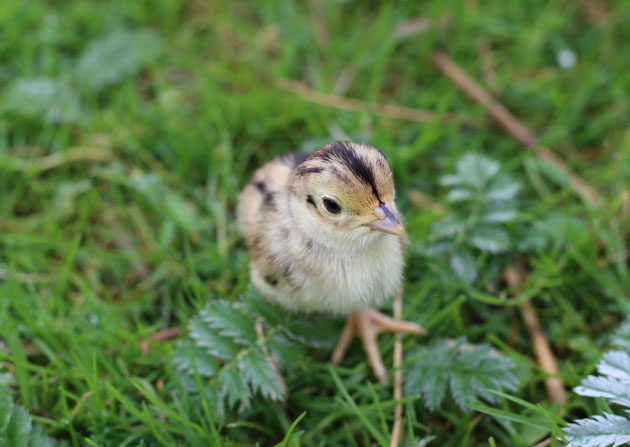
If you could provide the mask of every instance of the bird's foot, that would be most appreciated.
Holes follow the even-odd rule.
[[[372,309],[356,312],[350,315],[344,328],[341,334],[340,339],[330,361],[335,365],[340,363],[344,356],[351,342],[355,335],[359,335],[362,340],[363,347],[376,377],[383,384],[387,384],[387,374],[380,353],[377,338],[378,333],[385,331],[396,333],[425,334],[426,330],[417,324],[412,322],[399,321],[382,314]]]

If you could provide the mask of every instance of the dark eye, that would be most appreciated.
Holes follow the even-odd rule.
[[[324,208],[325,207],[327,211],[333,214],[337,214],[341,212],[341,206],[334,200],[327,197],[323,199]]]

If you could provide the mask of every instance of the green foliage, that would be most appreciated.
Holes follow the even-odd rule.
[[[89,44],[79,58],[75,71],[75,75],[78,81],[89,88],[97,90],[116,84],[129,77],[137,74],[147,65],[155,60],[161,51],[162,41],[159,35],[150,30],[132,30],[119,28],[111,31]]]
[[[0,447],[53,447],[58,444],[48,436],[38,424],[34,424],[32,418],[26,409],[12,401],[10,393],[0,385]]]
[[[598,376],[590,375],[583,380],[579,386],[574,389],[576,393],[583,396],[598,397],[625,408],[625,413],[630,415],[630,350],[624,351],[612,351],[605,353],[597,366]],[[603,415],[599,415],[577,420],[566,427],[564,432],[569,442],[568,447],[615,447],[630,444],[630,417],[612,414],[605,411]],[[627,322],[612,339],[618,344],[624,344],[624,337],[627,331]]]
[[[564,408],[549,402],[529,339],[514,304],[530,299],[554,353],[564,384],[579,384],[607,349],[601,330],[626,312],[630,287],[628,189],[630,154],[627,120],[630,3],[624,0],[577,2],[521,2],[440,0],[388,2],[275,2],[155,0],[140,2],[121,0],[2,0],[0,6],[0,368],[12,371],[13,406],[32,409],[32,419],[59,441],[73,447],[271,446],[283,442],[299,415],[307,413],[285,442],[292,447],[388,445],[395,403],[390,387],[377,384],[358,340],[353,342],[341,366],[328,369],[331,351],[344,323],[342,318],[328,318],[274,335],[261,344],[279,363],[287,385],[286,400],[266,399],[251,377],[240,376],[237,358],[251,332],[227,335],[197,318],[208,302],[249,302],[239,313],[264,315],[264,334],[269,336],[275,309],[264,302],[250,312],[248,257],[234,221],[238,193],[259,165],[291,149],[310,150],[333,139],[348,138],[373,144],[383,150],[394,170],[397,199],[411,243],[405,269],[404,319],[421,323],[430,331],[425,337],[403,336],[405,363],[413,365],[418,347],[461,337],[509,354],[520,382],[518,390],[496,395],[502,402],[466,404],[475,411],[462,412],[449,396],[430,412],[417,385],[405,395],[402,446],[531,446],[562,434],[559,416],[571,420],[604,413],[628,417],[615,402],[571,394]],[[498,222],[466,226],[473,218],[474,177],[464,187],[439,184],[442,175],[459,172],[456,163],[469,151],[500,165],[491,181],[507,173],[522,185],[514,201],[515,218],[498,209]],[[541,145],[526,150],[498,126],[430,62],[436,49],[442,49],[533,131]],[[599,205],[587,205],[561,172],[536,156],[540,147],[548,147],[600,193]],[[501,278],[500,271],[525,251],[529,280],[516,300]],[[429,123],[381,117],[379,103],[435,111]],[[322,93],[335,94],[364,103],[333,102],[276,88],[280,79],[291,79]],[[436,220],[457,213],[464,238],[456,249],[456,236],[437,237]],[[385,333],[378,337],[386,367],[391,370],[394,337]],[[475,226],[489,225],[510,236],[487,243],[487,231],[472,239]],[[458,253],[453,262],[461,273],[476,272],[475,284],[467,285],[451,268],[451,254]],[[558,66],[557,57],[565,49],[577,56],[574,67]],[[176,326],[188,331],[181,341],[156,337]],[[630,342],[628,329],[613,338],[623,352]],[[199,320],[198,339],[206,338],[208,347],[196,343],[189,322]],[[411,379],[415,371],[405,366],[403,376]],[[309,320],[295,314],[288,324]]]
[[[427,407],[431,410],[438,408],[446,394],[447,388],[449,388],[454,401],[461,410],[470,411],[469,405],[475,402],[478,397],[494,403],[498,402],[497,395],[492,393],[493,390],[517,390],[518,380],[514,374],[515,366],[511,360],[486,345],[468,345],[465,338],[460,338],[452,342],[442,339],[426,347],[419,348],[406,355],[417,359],[405,369],[405,390],[407,395],[420,394]]]
[[[616,447],[626,445],[630,443],[630,419],[616,415],[605,413],[603,416],[597,415],[590,418],[582,419],[578,420],[571,424],[565,430],[566,437],[569,440],[568,447]]]
[[[318,344],[317,340],[309,335],[314,323],[265,300],[252,289],[240,303],[217,301],[209,304],[188,324],[189,340],[179,342],[173,352],[172,360],[186,389],[191,392],[199,392],[194,374],[201,376],[203,388],[215,388],[218,393],[214,409],[219,415],[224,413],[222,402],[226,399],[230,408],[238,404],[239,412],[249,408],[252,400],[257,393],[266,399],[279,401],[286,398],[286,386],[281,375],[281,370],[294,363],[302,356],[303,343]],[[256,325],[262,330],[260,337],[256,332]]]
[[[436,260],[446,258],[457,278],[469,283],[475,280],[478,275],[475,259],[475,252],[479,251],[494,254],[504,253],[511,247],[511,241],[503,226],[517,217],[516,197],[521,188],[511,175],[501,170],[499,163],[487,157],[469,152],[457,161],[455,174],[445,175],[440,180],[441,184],[450,188],[446,201],[452,205],[451,211],[432,226],[431,236],[428,243],[422,245],[420,249],[421,253]]]
[[[47,124],[72,123],[78,120],[80,116],[80,103],[77,94],[65,83],[45,77],[35,77],[37,78],[19,79],[10,85],[3,99],[3,107],[6,112],[30,119],[42,121]]]
[[[627,352],[630,352],[630,317],[625,320],[625,321],[621,326],[614,334],[611,340],[611,344]]]

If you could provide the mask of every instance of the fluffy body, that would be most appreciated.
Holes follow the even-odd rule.
[[[237,213],[240,230],[250,250],[251,259],[250,268],[252,281],[262,294],[295,311],[346,314],[378,305],[393,295],[401,284],[404,259],[404,239],[398,236],[371,229],[366,224],[381,217],[374,210],[384,204],[396,214],[394,187],[391,168],[383,155],[374,147],[346,142],[328,144],[311,154],[290,153],[274,159],[257,170],[240,195]],[[340,211],[329,212],[326,202],[332,200],[339,205]]]

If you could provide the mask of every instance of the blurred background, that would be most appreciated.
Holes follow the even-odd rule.
[[[630,136],[628,130],[630,3],[623,1],[426,1],[422,2],[334,1],[87,1],[3,0],[0,4],[0,371],[10,388],[11,401],[26,408],[48,434],[69,445],[183,445],[187,432],[210,434],[202,408],[172,400],[176,373],[169,365],[172,342],[156,343],[149,349],[136,342],[151,333],[183,326],[211,299],[237,300],[249,285],[247,255],[235,227],[234,212],[238,193],[255,167],[288,150],[310,151],[331,140],[348,139],[370,143],[384,151],[394,169],[400,204],[409,226],[410,248],[406,305],[416,321],[441,321],[431,336],[466,336],[480,343],[489,332],[524,356],[534,357],[525,330],[515,339],[515,317],[511,310],[467,298],[445,316],[438,311],[472,288],[497,295],[504,284],[492,279],[507,261],[517,258],[521,223],[568,229],[548,244],[535,244],[533,291],[568,388],[592,370],[604,333],[622,320],[628,287],[628,248],[630,205]],[[496,161],[519,182],[518,217],[504,232],[514,239],[499,241],[500,260],[474,244],[458,261],[422,244],[436,235],[435,226],[454,206],[440,177],[453,172],[465,153],[477,153]],[[281,440],[295,418],[306,409],[307,445],[369,445],[371,437],[350,409],[332,414],[338,392],[326,370],[327,350],[314,355],[319,363],[289,379],[289,388],[320,390],[281,404],[253,406],[248,414],[227,416],[219,437],[229,445],[270,445]],[[512,137],[435,65],[433,55],[439,51],[447,55],[533,131],[533,135],[602,195],[595,209],[566,183],[562,173]],[[517,428],[469,413],[462,417],[453,403],[437,415],[416,403],[417,437],[436,436],[436,445],[487,445],[490,435],[508,445],[528,445],[550,431],[527,438]],[[345,378],[354,397],[369,406],[374,395],[362,382],[370,373],[358,347],[348,365],[360,365]],[[530,365],[523,377],[521,398],[535,402],[545,399],[540,372]],[[573,402],[571,418],[591,412],[581,401]],[[149,384],[154,401],[139,393],[137,383]],[[378,397],[392,400],[388,390],[378,388]],[[180,420],[195,421],[201,432]],[[565,254],[570,244],[579,257]]]

